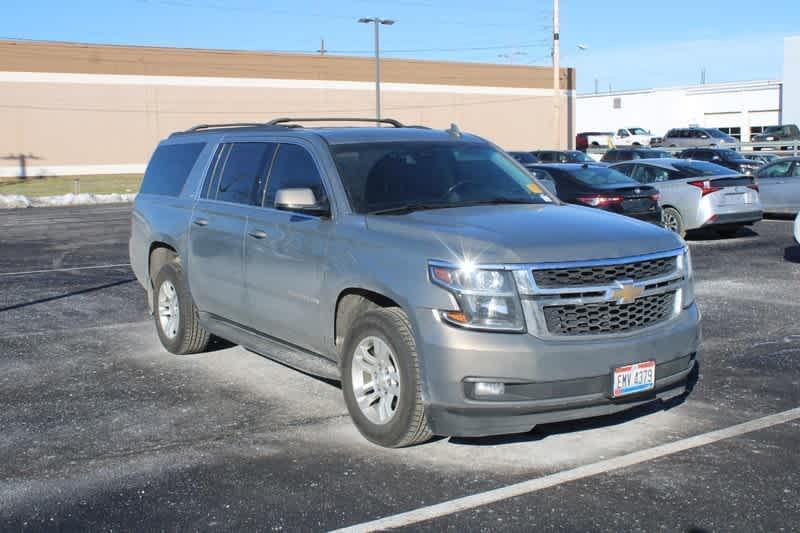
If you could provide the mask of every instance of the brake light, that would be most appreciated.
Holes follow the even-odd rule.
[[[692,181],[688,184],[699,188],[703,191],[701,196],[705,196],[714,192],[721,190],[721,187],[715,187],[711,185],[711,181],[707,180],[703,181]]]
[[[600,207],[609,205],[614,204],[622,203],[623,198],[620,196],[591,195],[593,196],[586,196],[578,197],[577,200],[587,205],[594,207]]]

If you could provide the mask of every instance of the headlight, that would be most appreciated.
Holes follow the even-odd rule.
[[[458,311],[439,311],[441,318],[451,324],[467,328],[500,331],[524,332],[525,324],[522,309],[514,280],[511,272],[502,270],[489,270],[466,267],[460,267],[432,262],[429,266],[429,274],[432,282],[450,291],[454,296],[460,308]]]
[[[691,256],[688,246],[679,258],[680,267],[684,275],[684,284],[681,290],[682,308],[687,308],[693,304],[695,299],[694,290],[693,274]]]

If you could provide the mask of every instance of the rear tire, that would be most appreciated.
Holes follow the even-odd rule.
[[[357,429],[367,440],[382,446],[396,448],[419,444],[432,438],[422,400],[418,355],[411,325],[405,313],[399,308],[392,307],[368,311],[356,319],[346,337],[342,363],[342,390],[349,413]]]
[[[665,207],[662,211],[662,224],[664,228],[674,232],[683,238],[686,234],[684,223],[680,214],[677,210],[671,207]]]
[[[174,354],[180,355],[197,353],[206,351],[211,335],[199,324],[198,311],[192,299],[182,268],[178,262],[171,262],[164,265],[159,271],[156,277],[153,298],[154,318],[159,338],[165,349]]]

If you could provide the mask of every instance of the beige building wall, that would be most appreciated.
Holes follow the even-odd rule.
[[[279,116],[374,116],[373,62],[369,59],[294,55],[35,43],[0,42],[0,171],[0,177],[20,174],[20,155],[24,156],[27,175],[140,172],[158,141],[173,132],[201,123],[266,121]],[[548,68],[393,60],[386,60],[382,88],[382,114],[406,123],[446,129],[454,121],[463,130],[482,135],[508,149],[530,149],[554,146],[552,71]],[[573,130],[574,72],[566,69],[562,73],[560,145],[567,146]]]

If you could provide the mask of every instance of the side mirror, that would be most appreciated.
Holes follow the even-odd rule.
[[[328,206],[319,203],[312,189],[308,188],[286,188],[277,190],[275,198],[275,208],[281,210],[296,211],[317,216],[330,216],[330,210]]]

